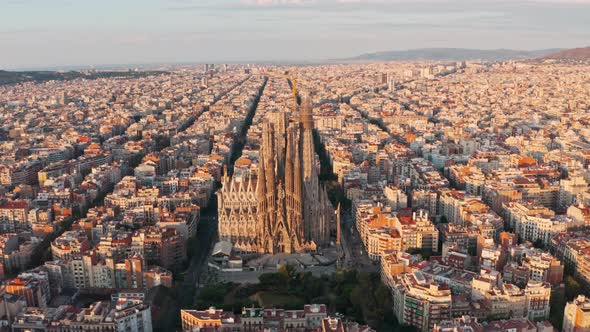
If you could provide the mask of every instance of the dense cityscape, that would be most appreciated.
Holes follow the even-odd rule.
[[[590,219],[590,65],[585,61],[523,60],[518,61],[398,62],[298,66],[212,65],[178,66],[144,75],[80,78],[0,85],[0,275],[2,279],[1,329],[8,331],[393,331],[586,331],[590,324]]]

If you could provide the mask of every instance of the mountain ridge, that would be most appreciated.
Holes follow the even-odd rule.
[[[414,61],[418,60],[431,61],[454,61],[471,60],[500,61],[514,59],[530,59],[537,58],[563,51],[564,49],[555,48],[535,50],[490,49],[492,50],[461,48],[419,48],[421,49],[399,50],[387,51],[381,52],[365,53],[354,57],[334,60],[337,61],[350,62],[405,61]]]
[[[552,53],[544,56],[543,59],[571,60],[590,60],[590,46],[588,47],[583,47],[567,49]]]

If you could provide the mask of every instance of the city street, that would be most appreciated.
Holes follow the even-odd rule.
[[[342,234],[341,238],[342,242],[342,247],[345,253],[344,263],[343,267],[358,269],[356,270],[367,272],[379,272],[379,265],[372,261],[371,261],[363,247],[361,240],[355,225],[353,216],[347,211],[343,211],[341,219],[342,219]]]

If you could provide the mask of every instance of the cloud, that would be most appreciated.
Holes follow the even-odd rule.
[[[241,4],[249,6],[282,6],[305,5],[314,4],[320,2],[317,0],[240,0]]]
[[[590,0],[528,0],[525,2],[541,2],[546,3],[565,4],[590,4]]]
[[[345,10],[351,8],[378,8],[382,6],[434,6],[438,7],[453,6],[479,6],[540,4],[553,5],[579,5],[590,4],[590,0],[170,0],[172,4],[171,9],[227,9],[244,8],[275,9],[304,8],[311,9],[318,8],[322,10]],[[19,0],[22,1],[35,1],[33,0]]]
[[[460,0],[237,0],[241,5],[256,6],[285,6],[304,5],[319,4],[323,5],[330,4],[340,5],[353,4],[365,4],[369,5],[388,4],[402,4],[423,3],[440,4],[458,2],[463,2]],[[590,4],[590,0],[471,0],[470,3],[485,3],[489,4],[497,2],[512,3],[540,3],[563,4]]]

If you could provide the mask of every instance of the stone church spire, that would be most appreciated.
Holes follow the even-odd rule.
[[[256,184],[246,183],[236,186],[235,179],[224,178],[223,186],[219,193],[219,229],[220,239],[231,242],[241,249],[249,252],[270,253],[286,253],[314,251],[320,246],[329,245],[330,229],[334,219],[334,210],[330,203],[324,188],[319,182],[313,132],[314,127],[311,98],[307,95],[302,97],[302,103],[298,108],[298,120],[289,124],[285,113],[272,113],[262,125]],[[245,201],[245,197],[253,197]]]
[[[301,139],[301,143],[304,181],[309,181],[316,177],[317,177],[315,170],[315,154],[313,138],[313,131],[314,125],[313,125],[312,102],[310,95],[303,95],[299,113],[300,113]]]
[[[302,96],[299,114],[300,118],[300,122],[304,130],[313,130],[314,126],[313,121],[312,104],[312,100],[310,96],[306,94]]]

